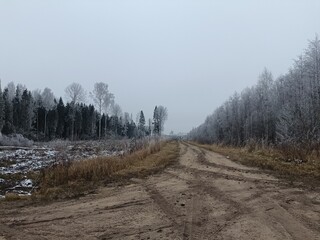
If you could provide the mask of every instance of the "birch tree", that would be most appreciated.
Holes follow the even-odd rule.
[[[55,106],[54,99],[55,99],[54,95],[51,90],[52,89],[46,88],[45,88],[42,93],[41,96],[42,101],[42,105],[45,111],[45,113],[44,120],[45,118],[44,125],[44,137],[46,137],[47,127],[47,116],[49,111]]]
[[[93,99],[94,103],[98,110],[99,114],[99,130],[98,128],[99,133],[98,134],[100,140],[101,138],[101,125],[102,115],[102,111],[107,109],[107,105],[108,107],[111,103],[114,97],[113,98],[113,94],[110,93],[108,89],[108,85],[106,83],[100,82],[94,84],[94,88],[92,93],[90,93],[91,98]]]
[[[161,106],[156,106],[154,110],[153,120],[154,128],[154,133],[161,136],[161,134],[164,129],[164,124],[168,117],[168,113],[167,108],[160,105]]]
[[[120,105],[115,103],[114,105],[113,103],[112,110],[112,114],[113,116],[111,118],[111,125],[114,133],[116,134],[118,129],[119,119],[122,114],[122,110],[120,106]]]
[[[76,104],[77,103],[85,102],[86,98],[86,93],[82,86],[78,83],[72,83],[65,89],[65,93],[67,100]]]
[[[71,120],[72,124],[71,129],[71,136],[72,142],[74,139],[74,125],[75,121],[76,109],[77,104],[82,103],[80,102],[85,102],[86,98],[86,94],[82,86],[78,83],[72,83],[65,89],[65,93],[66,97],[70,102],[71,110]]]
[[[245,89],[239,96],[234,95],[205,120],[204,123],[190,132],[189,137],[197,141],[210,142],[238,145],[243,145],[252,142],[256,144],[275,144],[280,148],[288,148],[296,156],[301,157],[313,151],[320,153],[320,54],[320,41],[317,35],[314,40],[310,41],[304,53],[297,58],[287,73],[274,80],[271,72],[265,68],[259,76],[257,84],[250,88]]]

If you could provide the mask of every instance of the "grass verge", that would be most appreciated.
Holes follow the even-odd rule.
[[[271,171],[275,174],[280,177],[284,177],[292,181],[300,181],[308,183],[311,186],[315,186],[319,184],[320,180],[320,161],[319,159],[304,161],[306,162],[298,161],[287,161],[286,155],[285,157],[281,152],[274,149],[261,149],[252,151],[252,150],[245,148],[239,148],[227,146],[217,145],[212,145],[200,144],[192,142],[191,144],[210,151],[216,152],[228,157],[232,160],[248,166],[257,167],[267,170]]]
[[[155,142],[142,149],[128,155],[120,157],[99,157],[95,159],[91,159],[79,161],[75,161],[66,165],[59,165],[42,172],[40,179],[40,190],[37,192],[36,197],[47,200],[54,199],[77,197],[92,191],[101,185],[112,182],[120,182],[135,177],[144,177],[160,170],[172,163],[176,160],[179,154],[179,146],[177,142],[172,141],[168,142]]]

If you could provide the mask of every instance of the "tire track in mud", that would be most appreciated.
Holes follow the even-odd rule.
[[[155,187],[145,186],[151,198],[160,208],[165,214],[168,218],[173,224],[176,228],[180,228],[181,226],[180,217],[182,216],[180,212],[179,214],[174,207],[170,204],[167,201],[160,193]]]
[[[227,204],[228,208],[226,209],[226,213],[217,225],[213,232],[210,233],[214,236],[220,233],[223,229],[229,225],[230,221],[234,220],[241,215],[250,210],[248,209],[238,202],[233,200],[217,188],[209,184],[208,183],[208,179],[203,179],[203,173],[207,174],[207,171],[199,170],[192,168],[187,168],[193,172],[194,180],[192,184],[194,185],[194,189],[197,189],[197,191],[203,193],[199,195],[207,194],[212,198],[220,202]],[[196,151],[195,149],[191,149],[193,150],[197,156],[196,160],[202,165],[209,161],[204,161],[204,151]],[[192,235],[192,239],[202,239],[201,233],[202,229],[198,229],[198,234]],[[214,178],[215,177],[220,174],[214,174]],[[218,164],[213,164],[214,166],[218,166]],[[229,170],[231,169],[227,168]]]
[[[318,215],[319,217],[319,221],[310,221],[307,217],[300,214],[294,211],[291,204],[295,204],[290,201],[296,202],[292,198],[286,199],[285,196],[281,196],[283,200],[277,203],[279,207],[287,212],[293,217],[296,219],[298,219],[305,227],[313,230],[316,231],[320,229],[320,207],[318,207],[318,210],[313,209],[313,213]],[[307,202],[309,200],[308,198]],[[304,201],[305,203],[305,198]]]
[[[301,217],[296,216],[286,209],[282,207],[279,203],[267,197],[266,197],[259,200],[259,208],[266,209],[264,212],[260,211],[257,211],[256,215],[259,215],[259,218],[264,220],[264,221],[269,227],[279,231],[284,237],[286,234],[293,239],[320,239],[320,235],[315,232],[320,230],[318,228],[313,226],[304,221]]]
[[[169,218],[170,220],[175,219],[173,222],[176,227],[182,232],[183,239],[202,239],[210,233],[211,236],[216,234],[229,224],[228,222],[235,219],[248,210],[238,202],[234,201],[221,192],[219,189],[209,185],[202,177],[203,171],[196,171],[187,167],[194,174],[190,174],[185,178],[179,177],[179,174],[185,174],[185,169],[180,166],[177,168],[173,168],[176,173],[169,171],[165,171],[165,174],[168,174],[186,182],[189,186],[188,193],[192,193],[193,196],[187,205],[188,210],[186,215],[177,212],[172,204],[169,204],[157,189],[155,185],[145,186],[151,195],[152,199],[156,202]],[[226,213],[222,215],[222,223],[216,225],[208,231],[208,224],[210,220],[214,223],[214,219],[209,219],[209,211],[210,207],[203,199],[204,196],[225,204],[228,205]],[[182,149],[182,158],[188,149]],[[183,230],[181,231],[182,226]]]
[[[238,172],[246,174],[261,174],[266,172],[258,169],[252,168],[247,167],[243,168],[232,167],[227,165],[219,164],[209,160],[207,159],[212,156],[209,155],[209,153],[212,154],[214,153],[211,153],[207,150],[199,148],[196,148],[192,145],[186,145],[188,146],[198,155],[197,160],[201,165],[210,166],[214,168],[223,169],[227,170],[229,172]],[[232,161],[221,155],[221,156],[218,157],[226,161],[232,162]],[[235,166],[242,167],[244,166],[235,163],[234,162]],[[273,180],[277,182],[278,182],[278,179]]]
[[[188,172],[195,174],[203,174],[206,176],[218,179],[218,178],[230,180],[247,182],[258,183],[273,184],[279,181],[275,180],[271,180],[259,179],[254,178],[246,177],[231,175],[223,173],[216,172],[209,170],[200,169],[187,167],[183,165],[181,165],[180,168],[181,168]]]
[[[204,224],[208,222],[206,209],[203,206],[202,200],[200,196],[204,193],[202,191],[201,194],[197,185],[193,186],[185,192],[176,192],[177,196],[185,196],[180,198],[177,205],[168,202],[161,192],[157,188],[155,184],[154,185],[148,184],[150,185],[143,184],[154,203],[158,205],[163,212],[168,218],[172,222],[172,226],[180,233],[182,239],[203,239],[198,237],[204,232],[196,230]],[[192,194],[192,196],[188,202],[186,196]],[[181,210],[181,206],[186,207],[186,211]]]
[[[184,164],[180,162],[179,164],[179,168],[183,168],[186,171],[192,172],[194,174],[203,175],[207,175],[214,178],[230,179],[231,180],[248,182],[259,183],[271,183],[269,184],[279,183],[279,179],[265,179],[261,177],[258,177],[258,172],[260,175],[263,171],[255,170],[244,170],[209,162],[206,158],[205,153],[199,149],[195,149],[193,146],[190,150],[194,152],[196,156],[195,159],[198,164],[191,167]],[[252,173],[256,174],[258,178],[251,177],[247,177],[243,175],[235,175],[234,171],[235,172],[240,172],[245,174]],[[219,169],[225,169],[226,171],[225,173],[219,172]]]
[[[247,202],[252,202],[258,199],[266,214],[262,214],[260,218],[267,222],[273,221],[281,225],[283,230],[294,239],[304,239],[301,237],[306,236],[310,239],[320,239],[320,235],[315,234],[313,231],[319,231],[319,224],[307,220],[306,218],[293,213],[287,209],[283,207],[276,200],[263,196],[273,192],[272,190],[266,191],[259,190],[244,201]],[[210,185],[206,181],[198,185],[207,193],[213,197],[227,203],[231,206],[228,210],[230,213],[225,218],[225,223],[220,226],[215,232],[216,235],[228,226],[230,222],[244,215],[252,214],[253,210],[233,200],[219,189]],[[197,169],[198,167],[182,166],[186,171],[192,173],[193,176],[201,176],[205,175],[215,179],[220,178],[228,180],[241,181],[248,182],[252,184],[259,185],[264,188],[268,185],[279,184],[278,180],[273,181],[262,179],[255,179],[244,177],[233,176],[228,174],[224,174],[213,172],[209,170]],[[245,173],[262,173],[262,171],[253,169],[254,170],[247,170],[239,169],[210,162],[207,158],[208,157],[203,150],[192,147],[191,149],[197,156],[196,160],[201,165],[210,166],[214,168],[224,169],[232,172],[237,171]],[[270,228],[277,228],[272,224],[268,224]],[[239,210],[232,213],[232,208]],[[187,144],[184,145],[188,148]],[[175,175],[172,171],[171,174]]]
[[[34,225],[32,224],[46,223],[51,222],[64,220],[71,219],[73,218],[72,214],[71,216],[64,217],[60,217],[56,218],[48,219],[41,220],[29,222],[19,221],[14,222],[9,225],[9,227],[19,226]]]
[[[206,203],[204,199],[204,194],[203,189],[199,188],[199,176],[195,174],[192,178],[192,182],[190,188],[190,192],[192,192],[192,196],[187,212],[188,213],[187,218],[185,222],[183,235],[183,239],[203,239],[203,237],[206,232],[206,227],[209,221],[209,216],[208,211],[209,207]]]

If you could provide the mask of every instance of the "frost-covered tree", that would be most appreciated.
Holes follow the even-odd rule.
[[[16,92],[15,96],[12,101],[13,103],[13,123],[16,128],[17,129],[21,129],[21,124],[22,120],[21,115],[21,102],[22,90],[21,86],[18,85],[16,88]]]
[[[164,129],[164,124],[167,119],[168,115],[167,108],[160,105],[161,106],[156,106],[154,110],[153,118],[153,122],[154,128],[153,130],[154,134],[158,135],[162,135],[161,134]]]
[[[146,123],[144,114],[142,110],[141,109],[139,119],[139,123],[138,128],[143,131],[145,130],[145,123]]]
[[[120,122],[122,121],[119,121],[121,114],[122,116],[122,110],[120,106],[120,105],[115,103],[114,105],[113,103],[112,110],[112,115],[113,115],[110,120],[111,124],[110,122],[111,128],[116,135],[117,131],[118,133],[119,123]]]
[[[21,99],[21,119],[22,119],[21,123],[21,127],[23,131],[23,132],[28,133],[30,130],[32,125],[33,115],[33,101],[31,93],[26,89],[25,91],[24,89]]]
[[[9,102],[10,100],[10,102],[14,99],[16,92],[16,88],[14,82],[10,82],[10,84],[9,82],[6,88],[8,91],[7,96]]]
[[[123,136],[128,136],[129,126],[131,121],[130,116],[128,112],[124,112],[123,121],[123,133],[122,131]]]
[[[106,137],[107,134],[107,120],[108,116],[113,109],[115,104],[114,101],[114,95],[111,93],[109,92],[108,91],[103,100],[103,111],[106,116],[105,121],[105,127],[104,131]],[[119,109],[120,109],[120,112],[116,114],[121,114],[121,113],[121,109],[119,105],[115,107]]]
[[[102,111],[108,107],[111,103],[113,98],[113,94],[110,93],[108,89],[108,85],[106,83],[100,82],[94,84],[94,89],[92,93],[90,93],[90,95],[92,98],[98,110],[99,114],[99,130],[98,128],[99,134],[99,140],[101,137],[101,127],[102,115]]]
[[[42,101],[42,105],[44,109],[44,135],[46,138],[47,128],[47,118],[48,112],[54,108],[55,104],[55,99],[54,95],[51,90],[52,89],[46,88],[45,88],[42,93],[41,96]]]
[[[40,113],[42,109],[42,101],[41,90],[37,89],[32,91],[33,102],[34,112],[34,125],[36,126],[36,130],[37,140],[39,140],[40,118]]]
[[[71,129],[71,140],[74,140],[74,127],[76,114],[78,110],[76,108],[80,102],[85,102],[86,98],[86,93],[83,88],[79,83],[71,83],[65,90],[66,99],[70,101],[70,111]]]
[[[152,119],[149,118],[148,121],[148,127],[147,134],[148,136],[152,135]]]
[[[274,81],[271,72],[266,69],[262,72],[258,78],[258,82],[254,87],[245,89],[241,94],[236,94],[227,101],[205,120],[205,122],[197,128],[193,129],[189,134],[190,138],[197,141],[211,143],[220,143],[236,145],[244,145],[252,142],[266,145],[270,144],[295,150],[297,156],[313,151],[320,152],[320,54],[320,39],[316,36],[314,40],[310,41],[307,48],[302,55],[297,58],[287,74],[280,76]]]
[[[139,118],[138,116],[138,123],[139,137],[141,137],[145,136],[146,132],[145,123],[146,123],[144,114],[142,110],[138,113]]]
[[[5,105],[4,101],[3,96],[1,85],[1,79],[0,82],[0,136],[4,125],[5,115]]]
[[[119,104],[114,104],[112,108],[112,112],[113,116],[120,117],[122,113],[122,110]]]
[[[66,89],[66,95],[69,95],[69,101],[65,105],[61,97],[57,102],[50,88],[46,88],[42,91],[37,89],[31,92],[23,85],[19,84],[15,87],[15,83],[10,83],[4,89],[3,94],[0,86],[0,127],[2,126],[1,119],[5,120],[2,130],[3,134],[19,133],[38,141],[49,140],[56,138],[71,139],[92,139],[101,138],[101,129],[105,128],[105,137],[109,131],[117,137],[122,136],[131,138],[138,136],[138,124],[135,123],[129,113],[122,114],[121,108],[118,104],[114,104],[114,96],[108,90],[108,86],[103,83],[95,84],[94,90],[91,94],[97,108],[92,105],[87,105],[83,102],[82,91],[78,84],[71,84]],[[103,118],[104,125],[100,122]],[[3,104],[3,113],[1,111]]]
[[[3,93],[4,107],[4,125],[2,131],[5,134],[9,134],[13,132],[14,132],[13,115],[13,109],[12,100],[9,99],[9,92],[8,88],[5,88]]]
[[[153,116],[153,134],[155,135],[159,135],[160,133],[159,117],[158,114],[158,108],[159,107],[155,106]]]
[[[168,117],[168,113],[167,108],[160,105],[159,107],[158,105],[158,119],[159,117],[160,134],[160,136],[163,131],[164,129],[164,124]]]
[[[85,102],[86,98],[86,93],[82,86],[78,83],[73,83],[66,87],[65,92],[66,97],[69,102],[78,103]]]

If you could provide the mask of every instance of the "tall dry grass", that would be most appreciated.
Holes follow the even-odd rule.
[[[214,145],[191,143],[192,144],[205,149],[216,152],[228,157],[232,160],[242,163],[242,164],[254,167],[258,167],[263,169],[272,171],[275,174],[281,177],[285,177],[293,181],[304,181],[310,184],[318,184],[320,180],[320,159],[317,154],[311,153],[305,157],[307,160],[303,161],[299,159],[292,158],[292,155],[286,155],[282,150],[274,148],[268,147],[263,147],[263,148],[248,146],[250,147],[235,147],[220,145],[212,144]]]
[[[69,197],[75,196],[85,192],[87,190],[102,183],[117,181],[130,178],[131,177],[142,177],[159,170],[171,163],[179,156],[179,146],[177,142],[151,141],[143,147],[143,148],[125,156],[111,157],[99,157],[94,159],[90,159],[72,162],[68,164],[63,164],[44,170],[41,175],[39,195],[45,196],[50,198]]]

